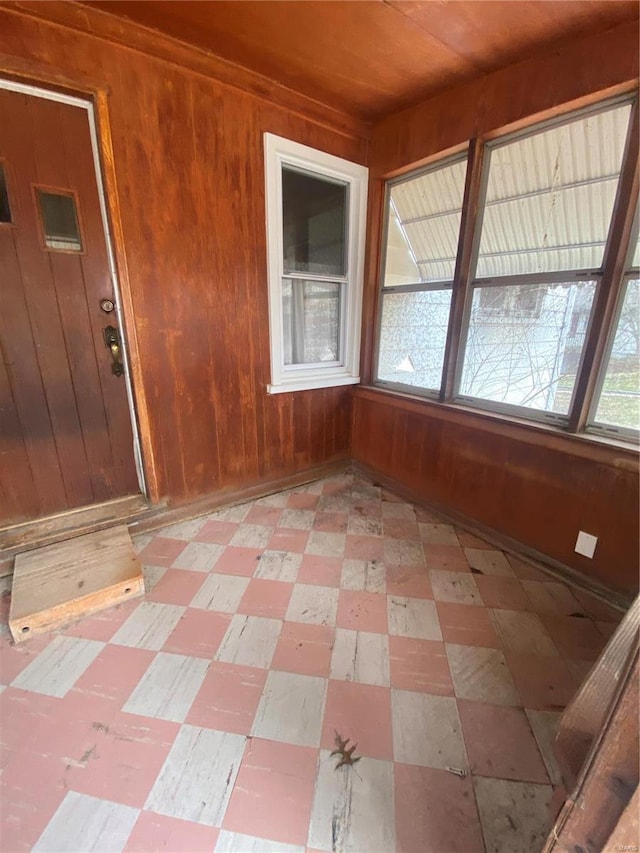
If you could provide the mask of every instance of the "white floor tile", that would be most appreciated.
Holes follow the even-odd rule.
[[[151,650],[159,650],[164,644],[185,611],[185,607],[144,601],[136,609],[115,634],[111,642],[117,644]]]
[[[281,620],[253,616],[235,615],[214,658],[219,661],[246,665],[255,667],[268,668],[271,663],[282,625]]]
[[[431,570],[430,575],[434,598],[438,601],[482,606],[483,604],[473,574],[465,572],[455,572],[436,570]]]
[[[209,665],[208,660],[164,653],[159,653],[155,658],[123,707],[124,712],[179,722],[184,720],[202,684]]]
[[[339,558],[343,558],[346,541],[346,534],[333,533],[318,531],[311,531],[305,550],[306,553],[321,556]]]
[[[235,781],[246,743],[245,736],[184,725],[180,730],[145,805],[145,809],[170,816],[212,826],[220,826],[222,822]]]
[[[506,650],[519,654],[533,654],[553,656],[557,657],[559,654],[551,638],[539,617],[533,613],[500,609],[488,609],[489,614],[498,635]]]
[[[551,786],[483,777],[475,777],[474,782],[476,797],[486,848],[490,853],[530,853],[541,849],[551,827],[549,816],[549,807],[551,796]]]
[[[195,537],[206,522],[206,517],[200,517],[183,521],[164,528],[157,533],[164,538],[173,538],[188,541]]]
[[[386,574],[384,564],[380,561],[373,560],[371,561],[351,559],[346,559],[343,563],[341,582],[341,588],[350,590],[374,592],[384,594],[386,590]]]
[[[256,500],[255,503],[256,506],[265,506],[279,508],[286,508],[289,495],[289,492],[279,492],[265,496]]]
[[[456,534],[455,529],[452,525],[435,523],[429,523],[421,522],[419,525],[421,540],[426,543],[436,545],[459,546],[459,541]]]
[[[330,756],[328,751],[322,750],[320,754],[318,775],[312,810],[308,840],[308,847],[320,850],[350,853],[390,853],[396,849],[393,768],[392,763],[370,758],[363,758],[353,767],[346,766],[336,770],[336,758]]]
[[[384,540],[384,561],[387,565],[392,566],[409,567],[424,566],[425,562],[424,551],[421,543],[411,541],[397,540],[386,538]]]
[[[514,571],[506,557],[501,551],[488,549],[464,548],[464,552],[471,567],[479,570],[482,574],[503,576],[508,577],[515,577]]]
[[[190,606],[195,608],[228,613],[235,613],[249,583],[249,579],[245,577],[227,575],[214,573],[209,575],[193,598]]]
[[[143,566],[143,572],[145,591],[148,593],[153,590],[167,570],[167,567],[153,566]]]
[[[286,621],[301,622],[334,626],[336,617],[339,593],[338,589],[314,585],[296,584],[293,589],[286,615]]]
[[[132,535],[132,542],[134,551],[138,554],[151,542],[156,534],[155,533],[149,533],[134,535]]]
[[[340,494],[326,495],[322,495],[318,501],[317,510],[325,512],[338,512],[347,513],[351,510],[352,504],[351,498],[349,494],[341,493]]]
[[[393,635],[433,640],[443,640],[436,607],[434,601],[398,596],[388,596],[387,602],[388,610],[389,633]]]
[[[219,835],[215,849],[215,853],[305,853],[305,848],[295,845],[274,841],[222,830]]]
[[[238,523],[242,522],[248,513],[253,503],[245,503],[238,505],[222,508],[211,513],[205,519],[234,522]]]
[[[174,561],[172,565],[173,568],[185,569],[195,571],[208,572],[212,570],[223,552],[225,546],[218,544],[199,542],[191,542]]]
[[[337,628],[336,631],[331,663],[331,678],[368,684],[384,686],[389,686],[389,659],[388,636],[384,634],[361,632]]]
[[[392,723],[395,760],[404,763],[443,769],[449,766],[467,770],[467,759],[456,702],[454,698],[393,689],[391,697],[392,703]]]
[[[315,518],[315,512],[310,510],[306,510],[291,508],[285,508],[279,520],[278,526],[282,528],[304,530],[312,530]]]
[[[259,525],[245,524],[240,524],[237,531],[234,534],[229,544],[236,547],[241,547],[259,549],[266,548],[269,540],[273,534],[273,528]]]
[[[457,697],[503,705],[516,706],[520,705],[520,699],[503,654],[500,650],[446,643],[446,650],[455,691]]]
[[[252,730],[253,736],[305,746],[319,747],[324,709],[327,683],[326,679],[277,671],[270,671],[265,686],[255,717]]]
[[[268,580],[278,580],[293,583],[297,580],[298,573],[302,560],[302,554],[288,552],[267,550],[261,556],[253,577]]]
[[[140,813],[138,809],[89,796],[70,790],[65,797],[32,850],[50,853],[75,853],[77,851],[103,853],[122,850]]]
[[[368,536],[381,537],[383,534],[382,522],[378,519],[369,517],[351,514],[348,520],[347,533],[351,535]]]
[[[401,501],[393,501],[383,500],[381,505],[383,518],[393,518],[402,519],[416,522],[416,513],[414,507],[411,505]]]
[[[562,785],[562,774],[555,755],[554,742],[561,716],[561,712],[529,710],[525,709],[528,718],[551,781],[555,785]]]
[[[13,687],[60,698],[64,697],[95,659],[104,647],[105,643],[92,640],[58,635],[49,644],[12,682]]]

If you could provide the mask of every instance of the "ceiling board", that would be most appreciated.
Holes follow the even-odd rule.
[[[638,17],[638,3],[632,0],[423,0],[218,0],[214,2],[163,0],[98,0],[86,4],[131,20],[201,48],[280,83],[318,101],[358,117],[372,120],[418,101],[453,84],[503,66],[566,38],[609,28]]]

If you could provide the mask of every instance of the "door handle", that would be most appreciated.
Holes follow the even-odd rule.
[[[103,331],[105,346],[110,350],[112,358],[112,363],[111,368],[114,375],[119,376],[123,375],[124,371],[124,367],[122,361],[120,336],[118,330],[114,326],[108,325]]]

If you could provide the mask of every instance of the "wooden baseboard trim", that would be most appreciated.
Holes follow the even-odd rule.
[[[523,557],[536,568],[548,574],[555,579],[576,587],[590,594],[622,612],[627,611],[634,597],[619,590],[613,589],[586,575],[492,528],[487,527],[450,507],[426,500],[412,489],[394,479],[359,461],[353,460],[352,467],[354,472],[384,487],[410,502],[434,511],[444,519],[493,544],[498,548],[519,557]]]

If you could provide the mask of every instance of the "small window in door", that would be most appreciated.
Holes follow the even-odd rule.
[[[36,188],[36,194],[45,246],[49,249],[67,251],[82,251],[82,244],[74,194]]]
[[[3,164],[0,160],[0,223],[5,224],[12,224],[12,219],[8,191],[5,169]]]

